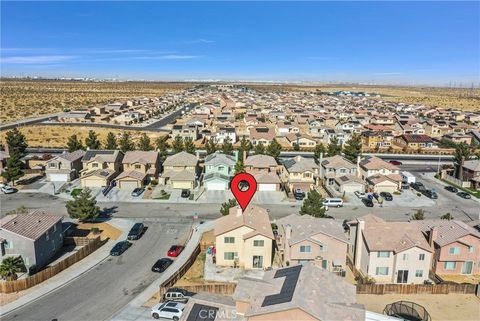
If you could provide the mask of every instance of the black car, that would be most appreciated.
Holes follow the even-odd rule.
[[[436,192],[429,190],[424,190],[422,193],[426,196],[431,199],[438,199],[438,196]]]
[[[374,205],[373,201],[371,199],[367,198],[363,198],[362,201],[366,207],[373,207]]]
[[[145,230],[145,227],[143,223],[135,223],[129,232],[127,238],[129,240],[138,240],[143,234]]]
[[[469,193],[463,192],[458,192],[457,195],[465,199],[471,199],[471,195]]]
[[[381,192],[380,195],[382,197],[387,201],[392,201],[393,199],[393,197],[391,193],[387,192]]]
[[[188,198],[190,195],[190,190],[186,189],[183,189],[181,192],[181,197],[184,198]]]
[[[374,193],[372,195],[377,201],[379,198],[379,194],[375,193]]]
[[[112,256],[118,256],[120,255],[128,249],[131,245],[131,243],[127,241],[120,241],[111,249],[110,254]]]
[[[456,187],[450,186],[446,186],[445,189],[446,190],[453,193],[458,193],[458,189]]]
[[[136,188],[132,191],[131,196],[136,197],[140,196],[145,190],[145,188],[141,187],[143,188],[138,187]]]
[[[161,273],[165,271],[173,262],[174,261],[168,258],[163,258],[158,260],[157,260],[155,264],[153,265],[152,270],[153,272],[157,272]]]
[[[411,187],[417,191],[419,192],[423,192],[425,189],[424,185],[422,183],[418,182],[414,183],[411,183]]]
[[[298,200],[303,200],[305,197],[305,193],[300,189],[295,189],[293,194],[295,199]]]

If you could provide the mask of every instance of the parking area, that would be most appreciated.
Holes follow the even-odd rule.
[[[390,201],[383,201],[382,205],[379,204],[377,200],[373,197],[374,206],[379,207],[381,206],[385,208],[400,207],[405,207],[410,205],[416,207],[430,207],[435,205],[435,201],[426,197],[425,195],[418,196],[416,191],[410,189],[408,190],[403,190],[401,195],[392,195],[394,200]],[[347,195],[347,200],[344,205],[347,206],[354,206],[356,207],[361,206],[365,206],[360,198],[353,194]]]

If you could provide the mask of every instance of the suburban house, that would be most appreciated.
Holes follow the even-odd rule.
[[[21,256],[27,269],[39,270],[49,263],[51,258],[62,248],[64,237],[62,222],[63,216],[55,215],[41,211],[35,211],[27,214],[17,214],[7,216],[1,219],[0,234],[0,253],[2,259],[7,256]]]
[[[233,144],[237,141],[237,137],[236,132],[234,127],[220,127],[216,132],[214,136],[215,140],[215,142],[219,144],[223,144],[227,139],[227,137],[232,144]]]
[[[123,166],[123,171],[120,175],[116,177],[117,186],[121,189],[132,189],[143,186],[153,179],[157,179],[160,169],[160,158],[158,152],[154,151],[130,151],[126,152],[122,162]]]
[[[392,193],[401,189],[402,180],[399,169],[398,167],[375,156],[368,156],[360,161],[357,161],[357,170],[360,174],[361,178],[366,181],[370,190],[377,193],[384,192],[388,192]]]
[[[335,156],[323,158],[321,155],[319,162],[320,163],[319,170],[319,176],[323,183],[325,185],[329,186],[334,184],[336,178],[344,176],[357,176],[357,166],[344,157],[339,155],[335,155]]]
[[[229,214],[216,220],[214,229],[216,252],[216,264],[220,266],[240,267],[247,269],[262,269],[271,267],[273,256],[273,243],[274,237],[268,213],[266,209],[253,205],[249,205],[243,212],[239,206],[230,208]]]
[[[118,150],[87,150],[82,159],[83,168],[80,173],[81,187],[108,187],[121,171],[122,161],[124,154]]]
[[[466,160],[468,161],[464,161],[462,168],[462,173],[461,177],[462,181],[467,181],[471,183],[471,188],[474,189],[480,189],[480,160]]]
[[[261,143],[265,146],[269,145],[272,142],[276,135],[275,131],[273,128],[265,127],[255,127],[250,129],[250,140],[254,146],[260,143]]]
[[[245,170],[256,178],[257,182],[257,191],[279,191],[281,188],[281,180],[279,176],[282,172],[282,166],[278,165],[274,157],[267,155],[252,155],[247,158],[244,163]]]
[[[309,191],[316,186],[319,185],[319,168],[314,159],[309,158],[305,158],[301,156],[296,156],[296,157],[284,160],[282,163],[285,169],[283,172],[284,180],[287,184],[288,188],[292,191],[296,189],[300,189],[305,192]]]
[[[403,146],[414,149],[429,148],[437,147],[436,146],[432,138],[427,135],[423,134],[403,134],[395,139],[397,143],[401,146]]]
[[[331,186],[336,192],[343,195],[346,194],[351,194],[357,192],[364,192],[366,189],[366,183],[358,177],[353,175],[344,175],[346,176],[335,177],[334,182]]]
[[[349,224],[355,226],[355,232],[352,237],[355,242],[355,250],[354,257],[355,267],[365,275],[375,279],[376,283],[410,283],[421,284],[429,278],[429,272],[431,265],[433,253],[433,249],[430,245],[417,225],[407,222],[387,222],[378,217],[371,215],[356,219]]]
[[[444,275],[461,274],[465,275],[480,274],[480,232],[473,227],[459,220],[422,220],[410,222],[416,224],[422,231],[434,250],[432,269],[437,275]]]
[[[302,135],[299,133],[290,133],[286,135],[286,139],[290,146],[293,147],[298,144],[299,147],[304,148],[313,148],[315,147],[317,143],[315,139],[309,137],[304,135]]]
[[[199,135],[199,131],[198,126],[194,125],[186,125],[175,124],[172,128],[171,137],[174,138],[178,136],[184,139],[192,139],[192,141],[194,141],[198,139]]]
[[[255,171],[251,173],[254,176],[257,183],[257,190],[260,191],[280,191],[282,188],[282,183],[277,173],[273,172],[263,171]]]
[[[346,258],[349,242],[340,223],[330,219],[322,218],[317,218],[307,215],[300,216],[296,214],[292,214],[277,221],[279,236],[277,243],[282,259],[284,265],[305,264],[312,261],[328,271],[340,273],[346,269]]]
[[[208,190],[228,190],[229,188],[231,178],[234,174],[236,161],[234,156],[226,155],[222,153],[216,152],[205,157],[205,174],[203,180],[204,187]]]
[[[82,150],[78,150],[70,153],[65,152],[47,161],[45,171],[48,181],[55,182],[70,182],[78,177],[79,173],[82,169],[82,159],[86,152]]]
[[[163,165],[163,172],[160,178],[160,184],[169,186],[175,189],[192,189],[196,187],[197,174],[198,170],[198,160],[196,156],[183,151],[167,157]]]

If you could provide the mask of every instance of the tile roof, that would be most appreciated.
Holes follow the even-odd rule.
[[[236,162],[235,157],[230,155],[226,155],[222,153],[218,152],[205,156],[205,165],[211,165],[215,166],[217,165],[224,164],[228,166],[234,166]]]
[[[69,153],[64,153],[60,155],[56,156],[59,158],[66,159],[64,160],[70,161],[74,161],[80,159],[85,155],[85,151],[81,150],[79,150]]]
[[[215,222],[214,235],[218,236],[243,226],[246,226],[250,228],[255,232],[271,239],[275,239],[272,230],[268,213],[266,209],[253,205],[249,205],[242,214],[242,209],[238,206],[230,208],[229,214],[218,219]]]
[[[122,179],[125,178],[133,178],[137,180],[142,181],[145,179],[146,175],[146,173],[139,172],[139,171],[132,170],[130,171],[125,171],[119,174],[116,178],[116,180]]]
[[[436,235],[433,240],[436,243],[440,246],[444,246],[454,242],[461,238],[465,236],[470,235],[480,238],[480,232],[473,227],[461,221],[457,220],[421,220],[417,221],[413,221],[410,223],[417,225],[420,230],[426,234],[429,234],[432,227],[436,233]]]
[[[2,229],[10,232],[24,237],[31,240],[36,240],[49,230],[50,228],[63,219],[63,216],[53,214],[42,211],[34,211],[27,214],[17,214],[5,219],[2,223],[0,229]]]
[[[335,156],[323,158],[322,162],[320,163],[326,168],[342,168],[340,167],[349,168],[356,168],[356,164],[354,164],[347,159],[342,156],[338,155],[335,155]]]
[[[385,168],[385,169],[394,170],[398,170],[400,169],[396,166],[379,158],[375,156],[366,156],[365,158],[360,161],[360,166],[368,170],[375,170]]]
[[[311,171],[314,172],[318,170],[318,166],[315,161],[314,159],[309,158],[305,158],[301,156],[296,156],[296,157],[288,159],[282,162],[288,172],[291,173],[293,172],[300,173],[307,171]]]
[[[82,159],[82,162],[93,162],[91,161],[104,162],[113,163],[118,161],[119,162],[123,156],[122,152],[118,150],[87,150],[84,155]]]
[[[267,155],[253,155],[248,157],[245,161],[244,165],[259,168],[265,168],[278,166],[278,165],[274,157]]]
[[[184,151],[175,154],[168,157],[167,157],[163,165],[166,166],[190,166],[192,167],[197,165],[198,161],[197,157],[196,156],[191,154]]]
[[[137,163],[146,165],[147,164],[154,164],[158,161],[159,156],[158,152],[154,151],[127,151],[123,159],[122,163],[125,164],[132,164]]]
[[[467,160],[469,161],[465,161],[463,167],[469,170],[476,172],[480,171],[480,160]]]

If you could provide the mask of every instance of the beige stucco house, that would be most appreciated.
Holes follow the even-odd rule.
[[[191,189],[195,188],[197,180],[198,164],[198,160],[196,156],[183,151],[174,155],[168,156],[163,164],[163,172],[160,178],[160,184],[169,186],[175,189]]]
[[[253,205],[249,205],[244,211],[239,207],[232,207],[228,215],[222,217],[216,220],[214,232],[215,236],[216,256],[216,265],[223,266],[239,267],[247,269],[262,269],[271,267],[274,235],[272,230],[268,213],[266,209]]]
[[[48,181],[55,182],[68,182],[77,178],[82,168],[82,159],[86,152],[82,150],[78,150],[70,153],[65,152],[47,161],[45,171]]]
[[[282,174],[284,180],[287,184],[289,190],[292,191],[296,189],[300,189],[307,192],[319,184],[319,167],[313,159],[305,158],[301,156],[296,156],[296,157],[285,160],[282,163],[284,167],[284,170]]]
[[[117,186],[121,189],[133,189],[142,186],[152,179],[157,178],[160,168],[160,160],[158,152],[154,151],[129,151],[126,152],[122,162],[123,166],[123,172],[116,178]]]
[[[80,173],[81,187],[105,187],[110,185],[114,178],[116,178],[121,171],[123,154],[120,150],[87,150],[82,159],[82,164],[83,168]]]
[[[373,192],[388,192],[392,193],[401,189],[402,179],[400,173],[400,168],[375,156],[368,156],[357,162],[358,169],[357,170],[361,178],[366,181],[369,190]]]

